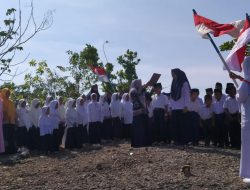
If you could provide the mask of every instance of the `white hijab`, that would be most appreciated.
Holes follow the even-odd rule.
[[[53,133],[53,129],[51,127],[51,120],[49,116],[49,115],[46,114],[46,113],[49,108],[48,106],[44,106],[42,109],[42,113],[39,119],[38,125],[40,129],[40,136],[43,136],[47,134],[51,134]]]
[[[33,99],[31,103],[30,112],[31,121],[33,126],[38,127],[38,125],[39,119],[42,113],[42,110],[40,106],[37,108],[36,107],[37,104],[40,103],[39,99]]]
[[[80,97],[76,100],[76,106],[77,116],[77,120],[78,124],[83,124],[84,127],[88,122],[87,107],[86,105],[85,107],[86,102],[85,101],[83,105],[82,106],[80,102],[82,101],[80,100],[84,100],[82,99],[84,98]]]
[[[24,126],[28,129],[32,126],[31,122],[31,118],[30,117],[29,112],[26,107],[22,107],[23,102],[27,102],[23,99],[22,99],[20,100],[19,101],[19,105],[17,110],[18,122],[18,123],[20,127]]]
[[[56,109],[56,104],[57,106],[58,102],[57,100],[52,100],[49,105],[50,111],[51,122],[52,122],[51,124],[53,129],[57,129],[59,125],[60,119],[58,109]]]
[[[67,127],[74,127],[74,124],[78,123],[77,122],[77,113],[74,107],[73,106],[73,105],[75,101],[74,99],[70,99],[67,103],[66,116],[66,123]]]
[[[49,106],[49,105],[52,100],[51,101],[52,96],[48,96],[46,97],[45,106]]]
[[[117,93],[113,93],[111,99],[110,110],[111,108],[111,116],[114,117],[121,117],[121,103],[119,99],[119,94]]]

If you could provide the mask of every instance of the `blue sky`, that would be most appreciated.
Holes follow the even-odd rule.
[[[198,13],[221,23],[226,23],[244,18],[246,12],[250,13],[249,1],[245,0],[219,0],[221,1],[210,0],[134,0],[33,0],[37,20],[41,19],[44,13],[48,10],[54,10],[54,22],[52,27],[47,31],[40,33],[27,44],[23,53],[16,57],[21,58],[30,53],[29,59],[44,60],[53,68],[58,65],[68,65],[68,59],[66,50],[81,51],[86,43],[94,45],[98,50],[101,61],[105,62],[102,46],[107,39],[109,43],[105,45],[105,51],[107,55],[108,61],[114,63],[116,69],[120,68],[116,61],[117,56],[124,54],[127,49],[136,50],[141,61],[137,68],[139,78],[145,83],[154,72],[162,74],[160,81],[166,89],[163,91],[169,91],[169,87],[171,83],[171,68],[179,68],[185,71],[190,81],[191,86],[200,89],[202,96],[205,88],[214,86],[215,82],[220,81],[225,85],[230,80],[227,73],[223,71],[221,62],[215,51],[209,41],[202,39],[196,31],[193,22],[192,9],[195,8]],[[10,1],[4,0],[1,1],[0,12],[2,18],[6,8],[17,7],[19,1],[15,0]],[[225,41],[230,39],[229,35],[214,39],[218,45]],[[28,11],[29,0],[21,0],[23,12]],[[14,81],[21,84],[23,76],[19,76]],[[21,69],[28,68],[28,64],[26,62]],[[228,53],[223,54],[224,58]]]

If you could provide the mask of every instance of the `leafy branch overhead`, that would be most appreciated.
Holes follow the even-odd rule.
[[[14,67],[19,65],[23,63],[27,60],[28,55],[22,60],[17,63],[14,59],[18,52],[23,50],[23,45],[33,38],[36,34],[42,31],[46,30],[52,26],[53,20],[52,12],[50,11],[47,12],[39,23],[37,23],[34,17],[34,7],[32,1],[29,8],[29,12],[28,17],[26,22],[23,22],[23,18],[21,6],[21,0],[19,0],[19,4],[18,11],[14,8],[7,9],[6,13],[6,17],[3,21],[2,27],[0,24],[0,76],[5,76],[6,75],[15,77],[16,73],[13,76],[11,73]]]

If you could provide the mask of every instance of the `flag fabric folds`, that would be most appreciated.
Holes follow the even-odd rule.
[[[110,82],[106,73],[105,69],[102,67],[96,67],[90,66],[92,71],[98,76],[98,80],[102,82]]]
[[[195,26],[198,32],[203,38],[207,38],[207,34],[209,33],[213,34],[214,37],[217,37],[224,34],[227,34],[233,37],[234,38],[238,38],[239,35],[242,28],[243,28],[244,22],[243,20],[239,20],[228,24],[220,24],[214,21],[199,15],[196,13],[194,13],[194,20]]]
[[[247,16],[245,21],[244,26],[235,44],[229,54],[226,60],[227,65],[229,66],[230,70],[241,72],[242,70],[242,63],[243,63],[246,51],[247,45],[250,41],[250,22],[248,16]]]

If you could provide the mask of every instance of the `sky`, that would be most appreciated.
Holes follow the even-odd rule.
[[[217,81],[222,82],[224,86],[231,81],[226,71],[223,71],[221,61],[215,51],[209,40],[202,39],[195,29],[193,21],[192,9],[196,9],[199,14],[214,20],[220,23],[227,23],[245,18],[245,13],[250,13],[249,0],[222,0],[218,1],[212,0],[100,0],[33,0],[35,16],[38,23],[42,18],[44,14],[47,10],[53,10],[53,24],[51,28],[38,34],[24,46],[24,51],[20,54],[16,55],[16,59],[22,60],[25,56],[29,54],[28,60],[19,69],[31,72],[27,62],[32,59],[40,60],[46,60],[50,67],[54,68],[58,65],[69,66],[67,50],[79,52],[88,44],[95,46],[98,50],[100,61],[107,62],[104,56],[103,47],[104,41],[109,41],[104,47],[108,61],[114,64],[116,70],[121,69],[117,63],[116,58],[125,53],[127,49],[137,52],[141,61],[137,67],[137,71],[138,77],[142,79],[143,83],[147,82],[153,73],[160,73],[161,76],[159,80],[162,84],[165,92],[168,92],[172,81],[171,74],[171,69],[175,68],[179,68],[186,72],[188,78],[192,88],[199,88],[202,96],[205,92],[204,88],[213,87]],[[18,7],[18,0],[1,0],[0,15],[2,19],[7,8]],[[29,11],[30,0],[21,0],[22,11],[24,15]],[[214,38],[216,44],[219,45],[232,38],[226,35],[218,38]],[[20,85],[23,81],[23,74],[13,80]],[[222,56],[226,57],[229,52],[224,52]]]

